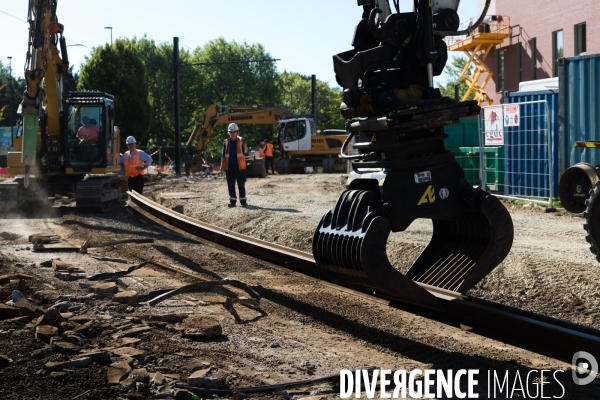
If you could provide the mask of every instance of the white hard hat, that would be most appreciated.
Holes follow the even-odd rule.
[[[128,136],[126,139],[126,144],[129,144],[136,143],[136,139],[132,136]]]
[[[239,131],[238,125],[234,123],[230,123],[232,124],[229,124],[228,128],[228,132],[235,131]]]

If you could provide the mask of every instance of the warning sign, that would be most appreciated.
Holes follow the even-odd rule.
[[[495,146],[504,145],[503,106],[493,106],[484,108],[484,118],[485,140],[485,146]]]
[[[520,120],[520,108],[518,104],[509,104],[504,106],[504,126],[508,127],[515,126],[519,126]]]

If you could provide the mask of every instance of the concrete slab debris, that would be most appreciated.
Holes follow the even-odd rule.
[[[212,338],[222,334],[222,327],[218,320],[210,317],[196,315],[192,315],[185,320],[182,324],[182,335],[186,337],[203,338]]]
[[[116,283],[114,282],[105,282],[107,283],[102,283],[94,285],[88,288],[88,291],[94,293],[103,295],[117,293],[118,291],[118,287]]]
[[[107,372],[108,384],[117,384],[129,374],[132,370],[130,366],[127,362],[118,362],[110,365]]]
[[[51,337],[53,337],[57,335],[59,331],[59,329],[53,326],[47,325],[41,325],[36,328],[35,333],[35,337],[36,339],[44,341],[49,342]]]
[[[88,357],[81,358],[67,361],[57,362],[49,362],[45,364],[46,369],[50,371],[59,371],[65,368],[83,368],[87,367],[92,363],[92,359]]]
[[[136,291],[128,290],[129,291],[124,291],[116,293],[111,300],[111,301],[116,302],[123,304],[133,304],[137,303],[138,299],[138,294]]]

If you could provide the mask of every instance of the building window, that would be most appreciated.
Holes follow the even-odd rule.
[[[520,83],[522,80],[522,45],[521,43],[517,43],[516,48],[517,69],[517,83]]]
[[[503,92],[504,90],[504,51],[502,50],[498,50],[497,53],[497,84],[496,91],[499,92]]]
[[[586,22],[574,25],[574,32],[575,44],[574,42],[575,55],[586,55]]]
[[[552,33],[552,54],[553,66],[552,70],[553,74],[553,78],[558,76],[558,58],[562,58],[564,56],[563,30],[559,30]]]
[[[531,51],[531,80],[536,80],[537,78],[537,53],[536,42],[536,38],[532,38],[529,42],[530,47]]]

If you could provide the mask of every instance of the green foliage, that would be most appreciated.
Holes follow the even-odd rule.
[[[26,85],[23,78],[15,78],[14,76],[10,76],[10,69],[8,65],[4,66],[0,60],[0,126],[10,126],[11,116],[14,126],[20,118],[17,114],[18,105],[20,104],[22,95],[25,90]],[[11,85],[12,87],[12,102],[11,99]],[[12,104],[12,108],[8,106]],[[13,68],[13,74],[15,71]]]
[[[312,114],[312,78],[310,77],[295,73],[289,73],[284,71],[279,77],[277,82],[279,94],[279,99],[278,104],[282,105],[297,114]],[[341,115],[339,108],[342,101],[342,91],[330,88],[325,82],[317,80],[317,119],[316,123],[317,129],[343,129],[345,124],[345,120]]]
[[[71,65],[68,69],[63,75],[63,92],[66,93],[71,92],[76,90],[79,78],[79,74],[73,72],[73,66]]]
[[[121,147],[125,148],[124,142],[126,137],[130,135],[136,137],[138,143],[145,144],[148,131],[151,121],[151,106],[148,100],[149,96],[148,85],[146,78],[146,68],[134,45],[127,41],[117,39],[112,46],[108,45],[94,49],[92,54],[80,71],[78,90],[98,90],[115,95],[116,119],[115,123],[121,130]]]
[[[450,64],[446,65],[445,71],[448,77],[448,80],[445,85],[437,85],[442,95],[454,99],[455,95],[455,85],[459,85],[459,99],[460,101],[469,88],[466,82],[460,78],[460,76],[468,60],[464,57],[455,57]],[[471,92],[468,99],[470,100],[474,99],[474,93]],[[471,65],[466,75],[470,75],[473,69]]]
[[[275,64],[271,62],[236,62],[267,60],[274,58],[259,44],[239,43],[218,38],[192,50],[181,48],[179,52],[180,64],[180,117],[182,145],[186,142],[195,125],[202,117],[207,107],[212,104],[227,105],[250,105],[257,104],[282,106],[298,114],[312,114],[311,77],[293,73],[277,73]],[[158,44],[145,36],[140,39],[135,38],[117,41],[112,47],[106,46],[96,50],[81,71],[79,87],[115,93],[117,100],[117,125],[121,127],[123,138],[132,134],[150,150],[159,146],[175,146],[174,120],[173,57],[173,44],[166,42]],[[318,106],[317,129],[335,128],[343,130],[345,122],[339,111],[342,93],[317,80]],[[243,125],[240,132],[252,149],[263,139],[269,138],[276,144],[278,126],[264,125]],[[130,133],[137,123],[126,126],[126,122],[141,115],[136,109],[122,101],[148,99],[152,117],[148,123],[145,137],[140,133]],[[227,137],[225,125],[218,125],[207,149],[209,161],[219,162],[223,140]],[[144,74],[124,60],[129,58],[141,59],[145,67],[145,84],[147,88],[147,95],[126,96],[121,88],[134,88],[136,92],[143,86],[139,79]]]

